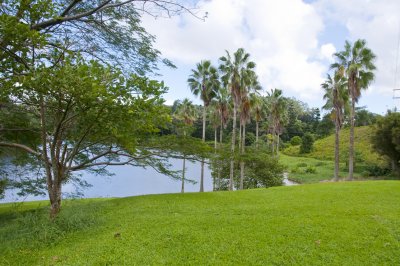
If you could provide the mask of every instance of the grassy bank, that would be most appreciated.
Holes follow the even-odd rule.
[[[359,167],[360,171],[363,171],[363,166],[368,165],[374,165],[385,166],[386,162],[373,150],[371,140],[373,130],[370,126],[355,127],[355,145],[356,167]],[[286,155],[293,156],[299,156],[318,159],[319,160],[323,160],[334,161],[334,150],[335,136],[333,135],[328,136],[328,137],[315,141],[312,152],[307,154],[299,154],[299,146],[293,146],[289,147],[283,151]],[[345,129],[342,129],[340,135],[340,161],[345,164],[348,160],[349,154],[349,128]]]
[[[316,183],[322,181],[331,180],[333,177],[334,165],[334,161],[320,160],[314,158],[304,157],[295,157],[281,154],[279,159],[281,163],[285,166],[289,179],[296,182],[304,184],[312,183]],[[340,169],[339,176],[343,179],[348,176],[348,169],[345,163],[340,163]],[[354,172],[354,178],[362,178],[362,174],[358,172]]]
[[[47,206],[38,207],[38,203],[28,203],[18,207],[11,204],[0,205],[0,265],[121,265],[178,264],[182,265],[197,264],[213,265],[230,264],[260,265],[271,264],[324,265],[328,264],[343,265],[400,264],[400,191],[400,181],[379,181],[374,182],[347,182],[318,184],[289,187],[280,187],[245,191],[159,195],[103,200],[79,200],[66,203],[59,219],[54,224],[47,222]]]

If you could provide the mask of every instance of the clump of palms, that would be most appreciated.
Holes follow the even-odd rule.
[[[175,119],[181,123],[180,128],[182,131],[184,139],[187,135],[187,134],[194,122],[197,118],[197,111],[195,107],[189,99],[186,98],[182,101],[178,101],[173,105],[177,107],[173,115],[174,119]],[[181,192],[184,193],[185,174],[186,168],[185,166],[186,162],[186,154],[183,148],[183,160],[182,175],[182,179]]]
[[[328,74],[327,79],[321,86],[324,90],[324,99],[326,100],[326,104],[323,107],[323,109],[331,111],[331,117],[335,125],[335,157],[334,178],[335,182],[339,180],[339,133],[344,121],[344,116],[345,112],[348,108],[348,104],[349,96],[347,89],[347,83],[344,77],[344,68],[342,67],[337,71],[335,72],[333,78]]]
[[[231,150],[230,169],[229,190],[233,190],[234,159],[236,136],[236,132],[237,112],[240,107],[244,93],[247,87],[248,77],[254,74],[255,62],[250,61],[250,54],[245,52],[244,48],[239,48],[232,56],[227,50],[226,55],[220,58],[221,65],[220,66],[220,70],[223,74],[222,80],[229,86],[232,100],[233,104],[233,120],[232,135]]]
[[[287,117],[286,106],[286,102],[282,94],[282,90],[276,89],[272,89],[271,92],[267,92],[267,99],[269,118],[269,125],[272,136],[272,153],[279,156],[280,134],[282,134],[283,126],[285,122]]]
[[[202,137],[203,143],[205,140],[206,119],[207,113],[207,108],[210,104],[212,100],[215,96],[219,87],[219,81],[218,72],[216,68],[212,66],[211,62],[208,60],[204,60],[196,65],[196,69],[192,69],[192,73],[189,78],[188,81],[189,86],[193,94],[200,97],[203,102],[203,122]],[[200,191],[200,192],[204,192],[204,158],[201,163]]]
[[[349,158],[349,174],[348,179],[353,180],[354,162],[354,141],[355,105],[361,96],[361,91],[366,90],[373,80],[374,76],[373,70],[376,69],[374,62],[376,56],[370,49],[366,47],[366,41],[359,38],[352,46],[350,42],[346,41],[345,44],[344,50],[333,54],[337,61],[337,62],[331,65],[331,68],[338,70],[343,67],[345,76],[347,81],[348,92],[351,98],[350,121],[350,135]]]

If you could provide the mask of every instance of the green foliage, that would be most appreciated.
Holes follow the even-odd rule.
[[[299,162],[301,163],[297,163],[296,166],[299,167],[307,167],[307,163],[303,162]]]
[[[239,188],[240,164],[240,160],[244,160],[245,164],[244,183],[244,188],[269,187],[282,185],[284,167],[279,162],[277,158],[273,157],[262,149],[258,149],[254,147],[246,147],[246,153],[242,156],[239,151],[236,151],[233,158],[235,162],[234,167],[234,175],[235,187]],[[227,184],[229,179],[230,169],[230,155],[231,157],[230,144],[219,145],[217,152],[211,161],[212,176],[216,179],[218,178],[218,173],[220,173],[221,180],[217,180],[217,183],[223,185],[217,190],[222,190],[227,189]]]
[[[264,152],[260,152],[256,149],[247,152],[245,160],[246,170],[246,178],[247,187],[267,187],[278,186],[282,185],[283,177],[283,173],[284,167],[281,165],[276,157],[272,157]]]
[[[305,173],[308,173],[313,174],[317,173],[316,167],[310,166],[309,166],[305,169]]]
[[[300,153],[302,154],[306,153],[310,153],[312,151],[314,142],[314,136],[312,134],[308,133],[306,133],[302,138],[302,142],[300,146]]]
[[[383,168],[385,168],[387,164],[385,160],[373,149],[371,140],[373,133],[373,129],[367,126],[365,127],[355,127],[355,142],[356,160],[359,160],[359,163],[371,165],[377,165]],[[315,141],[311,153],[300,155],[306,157],[320,159],[318,160],[334,161],[334,148],[335,138],[334,134],[329,136]],[[339,144],[341,157],[340,158],[341,163],[345,164],[348,160],[349,140],[349,128],[340,130],[340,142]],[[299,156],[300,154],[298,146],[290,146],[282,152],[291,156]]]
[[[389,157],[392,164],[392,170],[397,171],[400,176],[400,139],[400,113],[392,112],[388,112],[386,116],[378,119],[372,137],[372,142],[374,150],[380,154]]]
[[[301,144],[302,142],[302,138],[299,136],[295,136],[291,138],[290,143],[292,146],[297,146]]]
[[[115,199],[80,200],[66,205],[59,217],[68,218],[76,212],[80,221],[89,221],[90,226],[67,230],[68,226],[62,225],[63,233],[53,246],[48,243],[30,244],[23,237],[23,232],[37,243],[36,237],[29,236],[30,231],[39,233],[40,223],[26,223],[30,230],[15,221],[22,212],[35,209],[39,203],[23,203],[13,215],[14,204],[0,204],[0,250],[1,264],[22,265],[156,265],[166,264],[193,265],[206,261],[215,265],[282,265],[286,264],[301,265],[323,264],[328,265],[378,265],[383,264],[400,265],[399,251],[400,205],[396,203],[400,197],[400,183],[393,181],[351,182],[330,183],[229,192],[197,193],[141,196]],[[46,221],[46,212],[35,212],[39,217],[34,219]],[[64,211],[71,214],[63,216]]]

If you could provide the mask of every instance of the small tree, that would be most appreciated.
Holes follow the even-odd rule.
[[[388,157],[390,160],[393,172],[394,172],[400,175],[400,118],[400,113],[391,112],[389,111],[385,117],[378,118],[377,122],[375,126],[375,131],[372,137],[372,141],[374,149],[379,153]]]
[[[299,136],[295,136],[291,138],[290,143],[292,146],[296,146],[301,145],[302,141],[302,138]]]
[[[302,142],[300,146],[300,153],[304,154],[305,153],[309,153],[311,152],[313,148],[314,138],[312,134],[310,133],[306,133],[302,138]]]
[[[165,124],[169,118],[161,96],[166,90],[164,84],[133,75],[126,79],[119,71],[101,65],[94,61],[87,63],[79,58],[67,58],[55,68],[38,67],[35,72],[25,76],[21,76],[17,85],[4,82],[0,95],[0,99],[5,99],[6,108],[0,108],[0,125],[3,129],[0,133],[0,147],[12,158],[15,154],[9,152],[16,149],[26,156],[30,165],[37,165],[39,176],[46,185],[51,205],[51,217],[55,218],[61,207],[62,185],[73,179],[75,172],[88,170],[104,174],[104,167],[111,165],[151,166],[162,172],[167,173],[167,169],[159,156],[158,147],[147,147],[147,138]],[[20,130],[22,138],[9,133]]]

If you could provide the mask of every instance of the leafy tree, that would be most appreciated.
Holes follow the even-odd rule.
[[[180,122],[181,124],[177,127],[183,130],[183,138],[186,139],[188,131],[190,131],[194,121],[196,120],[197,116],[197,110],[189,99],[185,98],[182,102],[178,101],[177,100],[176,109],[174,113],[174,118]],[[186,154],[184,150],[183,152],[183,158],[182,175],[182,179],[181,192],[184,193],[185,174],[186,170]]]
[[[350,135],[349,158],[349,180],[353,180],[354,164],[354,137],[355,115],[355,105],[361,96],[361,91],[367,89],[374,78],[373,70],[375,69],[374,61],[376,57],[374,53],[370,49],[366,47],[366,40],[359,39],[352,45],[346,40],[344,50],[334,54],[337,60],[331,67],[339,71],[344,66],[349,94],[351,99],[350,120]]]
[[[5,105],[25,112],[13,113],[19,123],[11,123],[6,131],[1,131],[0,144],[1,149],[16,149],[29,156],[31,163],[39,167],[39,174],[45,177],[46,187],[51,202],[51,217],[54,218],[60,210],[62,190],[62,185],[71,180],[77,171],[87,170],[102,174],[106,165],[121,165],[150,166],[162,172],[170,174],[161,159],[156,159],[161,155],[157,147],[146,148],[145,140],[149,134],[154,133],[168,121],[168,116],[161,97],[167,88],[162,83],[135,75],[125,78],[119,71],[103,66],[95,61],[87,63],[80,58],[75,59],[68,57],[52,68],[43,65],[36,67],[35,72],[19,77],[19,84],[5,84],[0,92],[0,98],[7,99]],[[10,138],[7,133],[15,130],[27,130],[33,136],[27,139]],[[6,109],[1,108],[1,117],[10,118]],[[6,154],[13,156],[8,150]]]
[[[240,48],[233,54],[233,58],[227,50],[225,56],[220,57],[220,70],[223,74],[222,80],[230,87],[231,96],[233,103],[233,120],[232,135],[231,152],[229,189],[232,190],[233,188],[234,163],[234,159],[236,136],[236,128],[237,112],[239,107],[241,103],[243,90],[245,90],[248,81],[247,77],[250,77],[253,72],[255,67],[255,63],[249,60],[250,58],[250,54],[245,52],[244,48]]]
[[[310,133],[306,133],[302,138],[302,142],[300,146],[300,153],[304,154],[305,153],[310,153],[312,150],[314,142],[314,136]]]
[[[216,96],[216,92],[219,87],[219,79],[217,69],[212,66],[210,61],[206,60],[202,61],[196,65],[196,69],[193,69],[188,82],[190,88],[193,94],[200,97],[203,102],[203,126],[202,137],[203,143],[205,140],[207,107],[209,106],[212,100]],[[200,190],[200,192],[204,192],[204,159],[201,164]]]
[[[344,117],[345,111],[348,106],[348,94],[346,88],[347,84],[343,76],[344,73],[342,68],[340,72],[335,72],[333,79],[328,73],[327,80],[320,86],[325,90],[324,99],[327,101],[323,108],[331,111],[331,117],[335,124],[335,162],[334,177],[335,181],[339,181],[339,133],[344,121]]]
[[[393,112],[389,111],[385,116],[378,119],[375,125],[375,131],[372,137],[372,141],[374,149],[379,153],[388,157],[391,163],[393,172],[397,172],[398,175],[400,175],[400,126],[400,113]]]
[[[379,115],[373,113],[366,110],[366,107],[356,107],[355,112],[355,125],[356,127],[361,126],[366,126],[374,124],[379,116]]]

